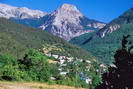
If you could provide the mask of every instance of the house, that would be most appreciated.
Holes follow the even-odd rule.
[[[65,75],[69,72],[60,72],[60,75]]]
[[[50,77],[51,80],[56,80],[56,78],[54,77]]]
[[[92,62],[88,60],[86,62],[90,64]]]
[[[87,83],[88,84],[92,84],[92,79],[88,77],[85,79],[86,84]]]
[[[74,58],[72,57],[67,57],[68,62],[72,62]]]
[[[110,67],[112,67],[116,68],[116,65],[112,64],[110,64]]]
[[[91,77],[88,77],[82,72],[79,74],[82,81],[83,79],[87,84],[91,84],[92,82],[92,81]]]
[[[59,55],[51,55],[56,59],[58,59]]]
[[[50,57],[53,56],[49,53],[44,55],[46,55],[46,56]]]
[[[100,67],[105,68],[107,67],[103,64],[100,64]]]
[[[62,60],[59,60],[59,62],[61,65],[64,64],[65,60],[64,59],[60,59]]]
[[[66,56],[60,56],[59,59],[61,60],[66,59]]]

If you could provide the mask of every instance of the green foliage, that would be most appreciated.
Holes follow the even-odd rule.
[[[38,29],[36,29],[22,25],[18,24],[15,23],[10,21],[3,18],[0,18],[0,53],[7,53],[11,54],[16,57],[21,58],[22,58],[29,48],[40,49],[42,48],[44,44],[46,44],[53,45],[58,43],[58,47],[61,48],[65,49],[66,52],[70,54],[74,57],[86,59],[87,58],[92,59],[92,58],[91,54],[84,50],[76,46],[72,45],[58,37],[54,36],[51,34],[45,31]],[[67,55],[66,53],[65,55]]]
[[[50,68],[51,68],[49,65],[48,60],[47,62],[48,59],[49,58],[40,52],[36,50],[31,49],[30,51],[29,49],[29,51],[24,58],[25,59],[22,59],[20,63],[24,65],[24,66],[23,70],[24,68],[32,78],[34,81],[40,81],[44,82],[48,81],[52,74],[50,73],[52,73]]]
[[[90,52],[96,57],[102,61],[103,62],[107,64],[109,64],[113,62],[114,60],[113,55],[115,54],[115,50],[120,47],[120,44],[119,44],[123,35],[132,34],[133,34],[133,23],[128,23],[130,24],[125,24],[121,26],[121,28],[115,31],[110,34],[108,34],[103,38],[101,38],[97,37],[97,38],[92,40],[88,43],[84,44],[86,45],[81,45],[83,42],[94,34],[96,33],[82,35],[82,36],[75,38],[70,41],[70,43],[76,44],[80,46]],[[131,38],[130,40],[132,41],[133,39]]]
[[[95,67],[94,69],[92,65],[91,71],[87,71],[86,68],[86,63],[83,63],[75,60],[74,59],[72,63],[68,63],[68,66],[66,66],[62,69],[65,70],[65,71],[69,69],[71,71],[66,75],[60,75],[60,71],[58,70],[59,68],[58,64],[52,64],[47,61],[51,59],[42,53],[34,49],[30,49],[25,55],[23,58],[18,60],[16,59],[12,56],[8,54],[6,54],[0,55],[0,80],[17,81],[31,81],[46,82],[50,84],[60,84],[72,86],[79,87],[83,87],[87,88],[89,85],[85,83],[85,80],[82,80],[80,74],[80,72],[82,72],[88,76],[92,76],[94,79],[92,86],[97,84],[98,82],[99,84],[99,79],[97,74],[95,72]],[[51,77],[53,77],[57,80],[51,80]],[[95,65],[97,64],[96,62]]]
[[[52,50],[53,53],[56,53],[62,56],[74,57],[75,58],[93,61],[96,61],[95,56],[94,58],[91,54],[84,50],[76,46],[72,45],[65,41],[57,37],[52,35],[45,31],[39,30],[41,29],[36,29],[22,25],[11,22],[3,18],[0,18],[0,55],[0,78],[1,80],[20,81],[36,81],[43,82],[54,83],[65,84],[75,86],[86,86],[86,84],[80,79],[78,74],[76,78],[74,74],[72,74],[67,77],[59,75],[58,65],[49,63],[48,60],[53,60],[53,58],[48,57],[42,53],[36,50],[40,50],[46,46],[45,44],[47,44],[50,46],[56,46],[57,49],[63,49],[63,51],[55,50],[54,51]],[[56,81],[50,80],[51,76],[55,77],[59,81]],[[73,70],[74,68],[76,66],[73,66]],[[77,81],[78,81],[76,84],[74,83]],[[81,70],[80,68],[79,72]],[[35,49],[30,49],[33,48]]]
[[[99,76],[102,76],[100,74],[98,75],[95,74],[94,76],[93,74],[93,78],[92,85],[94,89],[98,84],[99,86],[99,84],[102,80],[103,79]]]
[[[131,77],[133,76],[133,53],[132,55],[131,51],[133,48],[133,44],[131,44],[131,42],[127,39],[131,36],[130,35],[126,35],[125,37],[124,35],[121,43],[121,47],[122,45],[121,49],[118,49],[115,54],[114,56],[115,60],[114,65],[116,66],[112,66],[108,68],[108,72],[104,73],[102,76],[102,83],[95,88],[97,89],[104,89],[102,88],[107,89],[132,89],[133,87],[133,81]]]
[[[16,80],[20,81],[21,80],[25,77],[27,77],[26,72],[19,70],[19,68],[18,61],[12,56],[8,54],[3,54],[5,55],[0,55],[0,65],[1,63],[0,68],[0,79],[11,80]]]
[[[0,55],[0,63],[1,65],[0,66],[9,65],[16,65],[18,62],[17,61],[12,55],[8,54],[2,54],[4,55]]]
[[[46,56],[39,52],[35,50],[29,50],[29,51],[24,58],[25,59],[18,60],[9,55],[5,54],[0,56],[0,64],[1,62],[0,71],[1,69],[0,74],[0,79],[8,80],[17,81],[23,80],[28,81],[41,81],[45,82],[49,80],[49,79],[52,74],[50,73],[52,73],[50,68],[51,68],[48,63],[47,60],[48,60]]]
[[[44,54],[34,49],[33,49],[29,50],[29,51],[25,57],[25,59],[23,59],[28,61],[29,60],[31,64],[31,66],[40,66],[40,67],[44,65],[42,64],[45,63],[47,64],[47,61],[48,57],[44,56]],[[37,68],[39,69],[41,68]]]
[[[133,25],[133,8],[130,9],[117,18],[113,20],[102,29],[100,30],[102,31],[106,29],[108,29],[111,27],[109,26],[117,25],[121,26],[121,28],[115,31],[114,31],[110,34],[108,34],[103,38],[96,37],[96,33],[95,32],[90,34],[89,33],[72,39],[70,42],[71,43],[76,44],[80,46],[90,52],[96,57],[102,61],[103,62],[107,64],[109,64],[113,62],[114,60],[113,56],[115,52],[115,51],[119,46],[120,48],[120,44],[118,44],[120,41],[123,35],[132,34],[133,34],[133,29],[132,31]],[[81,44],[86,41],[89,38],[93,36],[94,35],[95,35],[94,39],[93,39],[89,42],[84,45]]]
[[[0,69],[2,74],[1,79],[7,80],[18,81],[25,80],[23,79],[27,80],[27,75],[25,71],[18,70],[18,66],[6,65]]]

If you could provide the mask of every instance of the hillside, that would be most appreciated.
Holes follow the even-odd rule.
[[[37,81],[64,85],[84,87],[88,87],[88,84],[91,83],[91,85],[95,86],[100,82],[100,78],[99,76],[103,69],[99,67],[100,63],[96,60],[97,59],[88,52],[80,48],[69,43],[58,37],[54,36],[51,34],[45,31],[38,29],[36,29],[19,24],[17,24],[6,19],[2,18],[0,18],[0,75],[0,80],[15,81],[33,81],[37,82]],[[101,72],[97,73],[96,74],[96,70]]]
[[[76,44],[80,46],[88,51],[89,51],[95,56],[102,60],[103,62],[107,63],[107,64],[112,62],[113,58],[114,52],[119,46],[122,36],[125,35],[129,34],[132,35],[133,33],[133,8],[132,8],[128,10],[121,15],[117,18],[113,20],[109,23],[103,28],[96,32],[96,31],[90,34],[85,34],[81,36],[74,38],[69,42],[75,44]]]
[[[3,18],[0,18],[0,37],[1,41],[0,42],[1,42],[0,47],[0,53],[9,53],[14,55],[18,57],[22,57],[24,53],[25,53],[28,48],[33,48],[37,49],[42,48],[42,47],[45,42],[46,45],[46,43],[51,45],[53,44],[57,44],[58,42],[58,46],[65,49],[66,52],[70,54],[74,57],[80,58],[84,58],[88,57],[91,58],[91,57],[89,53],[85,51],[80,48],[70,44],[63,40],[59,38],[48,33],[48,32],[37,29],[36,29],[22,25],[18,24],[15,23]]]
[[[90,52],[95,56],[105,63],[109,64],[110,63],[114,60],[113,57],[114,53],[116,50],[116,49],[120,47],[120,43],[123,36],[124,35],[130,34],[131,36],[133,33],[133,23],[130,23],[122,25],[120,29],[115,31],[110,34],[108,34],[103,38],[99,38],[99,37],[90,41],[87,43],[83,45],[81,44],[85,41],[90,37],[93,35],[91,34],[86,34],[79,37],[75,38],[70,41],[70,43],[76,44],[80,46]],[[94,32],[93,34],[95,34]],[[131,40],[133,40],[132,38]]]

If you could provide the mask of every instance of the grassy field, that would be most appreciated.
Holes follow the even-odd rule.
[[[60,85],[51,85],[44,83],[38,83],[32,82],[28,83],[24,82],[4,82],[0,81],[0,89],[85,89],[83,88],[77,88],[68,86]]]

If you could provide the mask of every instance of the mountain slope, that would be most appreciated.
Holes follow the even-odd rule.
[[[128,34],[132,35],[133,33],[133,23],[129,23],[131,24],[126,24],[122,25],[120,29],[115,31],[110,34],[108,34],[103,38],[99,38],[99,37],[95,39],[94,39],[87,43],[83,45],[81,44],[89,38],[87,37],[91,37],[92,33],[90,36],[90,34],[86,34],[76,38],[74,38],[69,42],[77,45],[78,45],[83,48],[90,52],[95,56],[102,61],[107,64],[109,64],[114,60],[113,56],[115,51],[116,51],[116,49],[120,47],[120,43],[123,36],[124,35],[128,35]],[[131,40],[133,41],[133,36]],[[94,32],[93,35],[95,34]]]
[[[102,61],[108,64],[112,62],[113,61],[113,57],[115,50],[119,47],[121,46],[119,45],[124,34],[125,35],[129,34],[132,35],[133,33],[133,9],[131,9],[129,10],[122,15],[117,18],[111,22],[106,26],[104,27],[107,28],[111,26],[115,26],[113,25],[119,24],[120,27],[116,29],[112,30],[110,29],[101,29],[101,31],[95,32],[91,34],[85,34],[81,36],[74,38],[69,42],[75,44],[76,44],[80,46],[88,51],[92,52],[91,53]],[[99,32],[104,33],[104,31],[106,32],[106,30],[108,30],[109,34],[106,33],[104,36],[105,37],[101,37],[97,36],[100,34],[98,34]],[[133,39],[133,38],[131,39],[132,41]],[[104,35],[100,35],[102,36]]]
[[[24,25],[17,24],[6,19],[2,18],[0,18],[0,41],[1,39],[0,44],[0,53],[9,53],[14,55],[20,58],[21,57],[22,57],[24,53],[25,53],[27,49],[32,48],[38,49],[42,48],[43,44],[50,44],[48,45],[58,44],[58,46],[64,49],[65,49],[65,51],[69,54],[74,57],[86,59],[86,58],[88,59],[89,58],[91,60],[95,58],[93,57],[87,52],[76,46],[70,44],[63,40],[58,37],[52,35],[45,31],[24,26]]]

